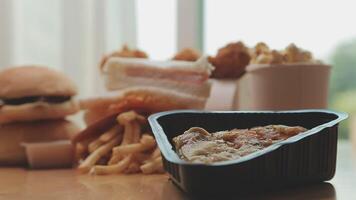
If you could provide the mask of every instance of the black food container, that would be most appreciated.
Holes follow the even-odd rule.
[[[239,193],[246,193],[277,189],[287,186],[305,184],[330,180],[335,175],[337,144],[338,123],[347,118],[347,114],[323,110],[274,111],[254,112],[238,111],[216,112],[181,110],[157,113],[149,117],[149,122],[162,154],[164,167],[175,184],[184,191],[192,195],[201,195]],[[172,139],[192,127],[201,127],[210,132],[225,130],[249,128],[273,124],[279,124],[291,126],[303,126],[309,130],[259,151],[245,156],[239,159],[210,164],[193,164],[180,159],[174,149]]]

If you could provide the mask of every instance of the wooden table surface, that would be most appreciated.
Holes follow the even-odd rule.
[[[75,199],[143,199],[147,200],[172,199],[188,199],[185,195],[172,184],[167,175],[121,175],[101,176],[79,175],[73,170],[28,170],[13,168],[0,168],[0,199],[26,199],[30,200],[34,199],[38,200],[45,199],[53,200],[60,199],[64,199],[68,200]],[[338,161],[336,175],[331,181],[314,185],[284,190],[277,194],[273,193],[256,195],[252,194],[248,199],[333,199],[348,199],[356,199],[356,154],[352,147],[350,142],[340,141],[338,149]]]

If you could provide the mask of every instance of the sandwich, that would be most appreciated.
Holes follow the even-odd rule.
[[[44,119],[61,119],[68,115],[76,113],[79,109],[78,103],[71,98],[77,93],[75,85],[70,79],[63,74],[45,67],[33,66],[23,66],[10,68],[0,71],[0,124],[12,123],[13,122],[32,121]]]
[[[86,123],[90,124],[110,114],[122,112],[130,110],[141,111],[149,113],[178,109],[204,109],[207,99],[210,94],[211,85],[209,77],[213,68],[208,61],[206,57],[202,57],[195,62],[183,61],[154,61],[146,59],[138,58],[111,57],[101,69],[102,74],[108,91],[106,95],[82,100],[80,103],[80,107],[85,110],[84,118]]]
[[[119,58],[113,57],[108,60],[101,70],[105,81],[105,85],[108,90],[118,90],[133,87],[146,87],[148,86],[158,88],[164,90],[168,90],[201,98],[207,98],[210,94],[211,83],[209,81],[209,77],[213,68],[206,57],[202,57],[195,62],[183,61],[154,61],[146,59],[134,58]]]

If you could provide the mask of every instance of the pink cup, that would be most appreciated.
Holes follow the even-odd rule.
[[[328,92],[330,72],[331,67],[329,65],[317,64],[277,64],[273,65],[265,64],[255,64],[247,66],[247,72],[243,78],[242,83],[238,88],[242,87],[242,93],[239,92],[239,109],[244,110],[278,110],[301,109],[318,109],[327,108],[328,102]]]

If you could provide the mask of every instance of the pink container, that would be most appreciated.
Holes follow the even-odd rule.
[[[25,150],[28,161],[30,168],[38,169],[41,168],[68,168],[72,167],[74,158],[74,148],[70,140],[59,140],[57,141],[49,142],[27,143],[22,144],[25,148]]]
[[[331,67],[329,65],[317,64],[279,64],[275,65],[261,64],[247,66],[247,72],[243,78],[242,82],[239,86],[239,89],[244,86],[239,93],[239,109],[244,110],[277,110],[300,109],[320,109],[327,108],[328,102],[328,92],[330,72]]]
[[[207,101],[205,108],[207,110],[218,110],[222,111],[235,110],[235,104],[237,96],[236,90],[237,88],[237,80],[239,79],[211,79],[212,85],[210,96]]]

